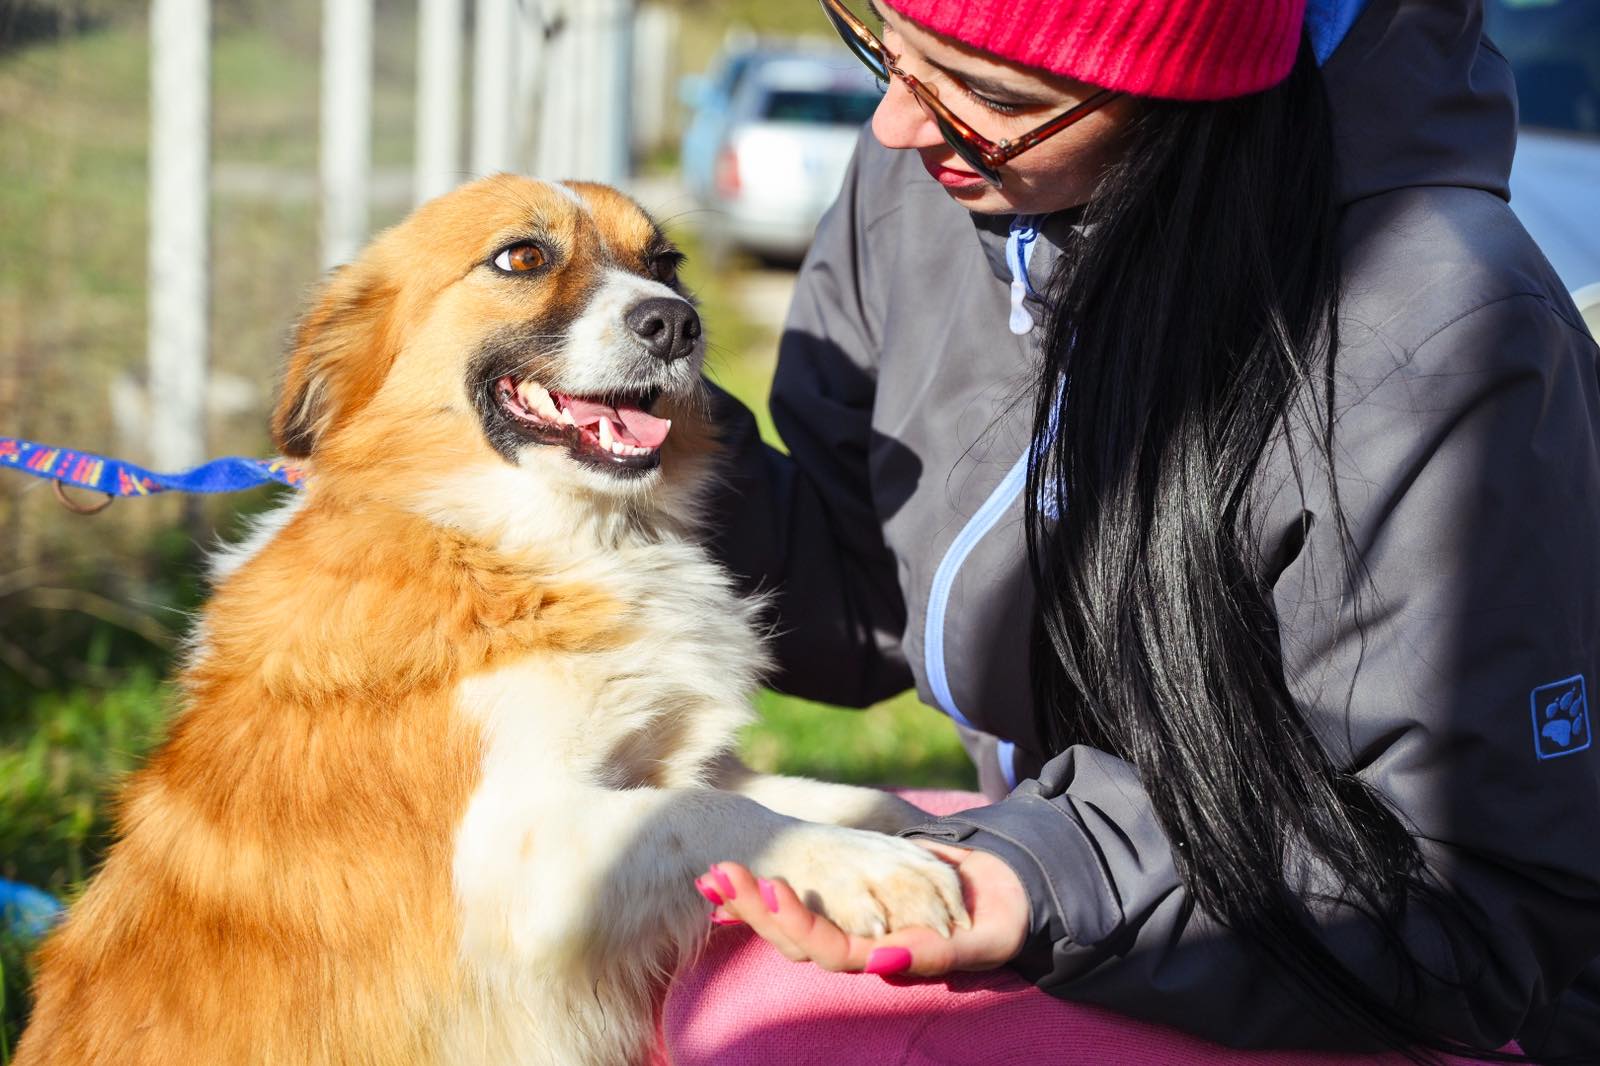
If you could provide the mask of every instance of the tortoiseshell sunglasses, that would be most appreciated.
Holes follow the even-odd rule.
[[[900,79],[933,121],[950,147],[978,174],[998,189],[1002,184],[1001,167],[1018,155],[1067,128],[1108,104],[1120,94],[1114,90],[1102,89],[1066,111],[1019,137],[993,142],[984,137],[953,113],[939,100],[937,92],[900,68],[879,37],[838,0],[820,0],[825,14],[848,47],[880,81],[887,82],[891,75]]]

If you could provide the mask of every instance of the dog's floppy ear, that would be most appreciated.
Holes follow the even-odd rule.
[[[387,332],[395,298],[395,287],[385,283],[376,271],[360,262],[340,268],[326,281],[295,330],[281,395],[273,419],[272,438],[283,456],[305,459],[336,423],[349,418],[369,400],[381,384],[394,356]]]

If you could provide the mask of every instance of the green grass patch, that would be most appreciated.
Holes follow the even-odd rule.
[[[169,704],[169,690],[154,673],[138,669],[118,684],[102,689],[87,687],[43,695],[7,717],[0,744],[0,874],[69,897],[100,860],[110,832],[109,793],[121,776],[138,765],[160,737]]]
[[[758,699],[759,722],[749,728],[743,738],[742,755],[752,768],[765,772],[791,774],[865,785],[976,789],[976,774],[949,718],[922,704],[909,692],[864,711],[842,709],[767,692]]]
[[[765,34],[797,35],[806,34],[818,35],[829,31],[820,6],[814,2],[774,2],[770,0],[679,0],[672,5],[684,13],[687,22],[718,30],[728,27],[746,29]],[[864,2],[858,6],[858,12],[864,15],[866,9]]]
[[[87,687],[45,695],[7,710],[0,728],[0,875],[41,887],[66,900],[74,898],[99,863],[111,836],[110,792],[122,776],[137,766],[161,736],[171,693],[151,672],[139,670],[105,689]],[[0,929],[0,1064],[7,1062],[28,1016],[33,940]]]
[[[20,1036],[22,1017],[20,1010],[14,1011],[13,1006],[27,1003],[32,968],[28,965],[33,945],[31,941],[14,936],[0,929],[0,1066],[6,1066],[11,1060],[11,1051]]]

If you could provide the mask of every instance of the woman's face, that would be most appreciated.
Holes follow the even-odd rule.
[[[892,75],[871,124],[874,135],[885,147],[917,151],[925,168],[954,199],[973,212],[1042,214],[1087,202],[1104,168],[1117,159],[1123,130],[1136,104],[1123,96],[1000,167],[1003,184],[998,190],[979,177],[946,143],[935,124],[902,81]],[[939,99],[976,131],[994,142],[1022,135],[1094,94],[1095,86],[1014,64],[923,28],[880,4],[884,44],[895,57],[898,66],[938,93]]]

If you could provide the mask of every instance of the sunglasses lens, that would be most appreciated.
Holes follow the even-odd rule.
[[[1001,179],[998,171],[986,162],[977,147],[973,145],[935,109],[924,103],[924,109],[933,119],[944,139],[962,160],[972,167],[974,171],[995,187],[1000,187]]]
[[[830,22],[854,55],[881,81],[886,82],[889,75],[885,61],[881,53],[860,37],[855,30],[835,9],[827,0],[823,0],[822,6]]]

